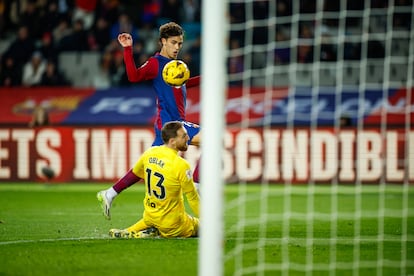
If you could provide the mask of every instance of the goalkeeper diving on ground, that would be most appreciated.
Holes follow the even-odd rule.
[[[178,237],[193,237],[198,236],[199,220],[199,195],[194,184],[192,174],[189,163],[179,155],[179,151],[183,152],[187,150],[189,137],[185,128],[182,122],[173,121],[166,123],[162,128],[161,135],[165,145],[152,147],[144,152],[132,169],[132,173],[144,180],[146,189],[143,202],[144,208],[143,217],[135,224],[125,229],[111,229],[109,233],[111,237],[120,238],[141,238],[158,236],[167,238]],[[191,209],[195,216],[192,216],[186,212],[185,208],[183,195],[185,195]]]

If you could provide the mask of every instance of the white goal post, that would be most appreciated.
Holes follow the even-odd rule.
[[[414,273],[414,260],[411,246],[414,239],[414,75],[414,0],[300,0],[202,0],[201,110],[201,220],[198,275],[288,275],[292,274],[363,275],[369,271],[377,275],[406,275]]]
[[[224,116],[224,101],[226,93],[226,39],[227,27],[226,11],[227,1],[219,0],[210,0],[202,2],[202,37],[201,92],[201,125],[202,129],[201,136],[201,184],[200,188],[202,200],[200,213],[201,223],[199,249],[199,276],[223,275],[223,253],[222,246],[224,234],[223,209],[223,182],[221,157],[223,152]]]

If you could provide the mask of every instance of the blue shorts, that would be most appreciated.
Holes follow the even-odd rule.
[[[195,136],[200,132],[200,128],[197,124],[185,121],[181,121],[186,129],[189,136],[189,139],[188,144],[190,144],[194,136]],[[155,127],[154,129],[155,133],[155,138],[153,143],[152,146],[156,146],[163,145],[164,143],[162,139],[161,133],[161,129],[159,129]]]

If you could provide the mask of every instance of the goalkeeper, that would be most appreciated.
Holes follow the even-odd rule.
[[[154,236],[159,236],[168,238],[173,237],[193,237],[198,235],[199,219],[199,196],[194,184],[189,164],[186,160],[179,156],[178,151],[187,151],[189,137],[186,130],[181,122],[173,121],[165,124],[160,132],[165,145],[152,147],[144,152],[132,169],[133,174],[145,180],[146,193],[143,201],[144,207],[143,218],[133,225],[125,229],[111,229],[109,233],[111,237],[124,238],[140,238]],[[193,212],[197,217],[193,217],[186,213],[184,202],[183,195],[184,193]]]
[[[133,43],[132,36],[127,33],[119,34],[118,40],[124,51],[124,60],[128,77],[131,82],[138,82],[151,80],[157,97],[157,116],[154,124],[155,138],[152,146],[162,145],[161,130],[162,126],[167,122],[172,121],[181,121],[186,129],[189,136],[189,144],[199,146],[200,142],[200,129],[198,125],[185,121],[186,96],[187,94],[186,87],[198,86],[200,83],[200,76],[193,77],[188,80],[186,84],[178,88],[167,85],[162,78],[162,70],[166,63],[177,58],[179,52],[183,46],[184,36],[184,31],[181,26],[173,22],[170,22],[163,25],[159,28],[159,42],[161,46],[160,52],[151,57],[141,66],[137,68],[134,61],[132,47]],[[110,220],[110,210],[113,199],[121,192],[141,179],[129,170],[125,175],[121,178],[111,187],[105,190],[98,192],[97,197],[100,203],[105,217]],[[193,176],[195,182],[198,182],[199,169],[197,163]]]

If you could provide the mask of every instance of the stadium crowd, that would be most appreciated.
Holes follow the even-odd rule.
[[[121,49],[117,41],[118,34],[122,32],[132,33],[134,41],[134,56],[137,64],[141,64],[157,50],[158,26],[166,21],[174,21],[185,26],[187,36],[191,42],[181,58],[187,62],[193,74],[199,74],[200,30],[200,0],[156,0],[134,1],[102,0],[25,0],[11,1],[5,0],[0,2],[0,39],[3,47],[0,51],[1,64],[0,71],[0,86],[49,86],[70,85],[68,79],[61,73],[59,61],[59,54],[63,52],[84,52],[91,51],[100,53],[100,68],[103,78],[99,81],[106,82],[111,86],[125,86],[130,84],[126,78]]]
[[[128,86],[122,55],[122,50],[115,39],[120,32],[132,33],[134,41],[134,57],[137,64],[141,64],[158,50],[157,42],[158,26],[169,21],[173,21],[183,26],[186,32],[186,42],[180,56],[188,65],[193,75],[199,75],[200,71],[201,30],[200,9],[202,0],[144,0],[140,1],[128,0],[0,0],[0,86],[71,85],[67,77],[62,73],[58,57],[61,52],[98,52],[100,57],[99,72],[96,77],[96,87],[119,86]],[[253,59],[253,68],[261,68],[267,65],[287,64],[293,61],[300,63],[312,63],[317,56],[322,62],[334,62],[338,60],[359,60],[361,56],[361,43],[356,43],[345,40],[344,51],[338,52],[337,32],[340,20],[327,16],[320,25],[316,24],[314,14],[317,10],[317,0],[290,1],[286,0],[278,0],[274,6],[277,10],[270,13],[271,1],[255,1],[250,5],[238,1],[229,3],[230,21],[235,24],[242,23],[251,17],[258,22],[276,13],[277,19],[274,25],[257,23],[247,30],[252,31],[252,36],[246,36],[245,29],[232,29],[229,38],[229,47],[228,70],[230,74],[236,74],[244,71],[243,47],[248,44],[259,45],[268,45],[274,35],[275,46],[270,55],[266,50]],[[353,17],[353,12],[362,12],[365,8],[366,2],[358,0],[348,0],[346,4],[347,15],[345,25],[345,34],[348,35],[357,29],[357,35],[363,32],[361,16]],[[369,33],[388,32],[384,28],[387,17],[387,8],[389,4],[387,0],[371,0],[369,9],[382,10],[374,20],[370,20]],[[368,42],[368,58],[385,58],[384,41],[371,35]],[[410,14],[394,9],[393,28],[411,29]],[[339,12],[342,8],[339,1],[323,1],[323,10],[327,12]],[[395,0],[395,6],[403,8],[412,6],[413,0]],[[319,34],[322,38],[321,45],[315,48],[314,37]],[[292,52],[292,35],[297,36],[297,46]],[[300,13],[299,22],[293,22],[290,15]],[[315,49],[321,51],[315,55]],[[291,57],[292,53],[296,53],[296,57]]]

